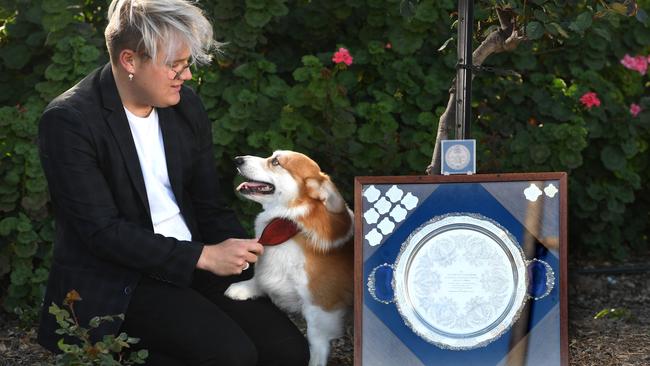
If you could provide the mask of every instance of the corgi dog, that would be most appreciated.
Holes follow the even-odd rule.
[[[344,317],[353,305],[353,268],[354,254],[353,237],[354,227],[353,214],[328,176],[321,171],[317,163],[303,154],[291,151],[276,151],[269,157],[242,156],[234,158],[238,171],[246,180],[237,187],[237,192],[247,199],[260,203],[263,209],[255,219],[256,235],[264,245],[265,227],[285,227],[286,237],[276,235],[273,244],[266,247],[255,266],[255,273],[253,279],[233,284],[225,291],[226,296],[239,301],[267,295],[280,308],[287,312],[301,313],[307,323],[307,337],[310,349],[310,366],[323,366],[327,364],[331,340],[344,334]]]

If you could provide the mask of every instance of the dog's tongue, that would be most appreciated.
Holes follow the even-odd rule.
[[[237,188],[238,191],[243,189],[247,190],[262,189],[265,187],[268,187],[268,184],[266,184],[258,182],[242,182]]]
[[[275,218],[266,226],[262,233],[258,242],[261,244],[271,246],[283,243],[298,233],[299,229],[294,221],[283,218]]]

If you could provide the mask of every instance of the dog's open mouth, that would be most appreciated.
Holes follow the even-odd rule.
[[[272,194],[275,190],[275,186],[269,183],[256,181],[245,181],[238,186],[236,190],[242,194]]]

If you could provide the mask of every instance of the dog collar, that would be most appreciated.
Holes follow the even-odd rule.
[[[285,218],[274,218],[264,229],[258,242],[263,245],[270,246],[281,244],[293,237],[299,232],[299,229],[295,222]]]

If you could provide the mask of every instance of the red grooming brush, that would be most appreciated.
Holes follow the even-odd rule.
[[[283,243],[291,238],[298,233],[299,229],[295,222],[284,218],[275,218],[265,227],[258,242],[263,245],[271,246]]]

